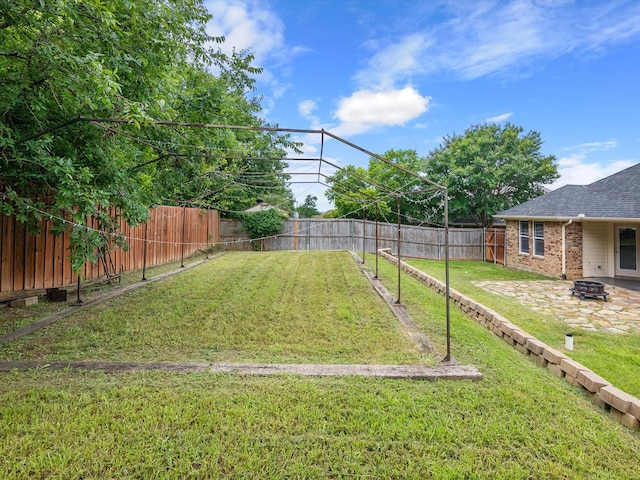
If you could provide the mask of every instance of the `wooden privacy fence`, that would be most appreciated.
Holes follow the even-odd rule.
[[[262,250],[347,250],[374,252],[376,247],[376,222],[353,219],[314,219],[285,220],[282,234],[262,240]],[[444,228],[421,227],[401,225],[401,238],[400,247],[402,256],[432,259],[445,259],[444,243]],[[451,259],[464,260],[484,260],[484,229],[452,228],[449,232],[449,254]],[[221,220],[221,232],[220,241],[224,243],[224,248],[232,250],[252,250],[249,237],[242,229],[242,222],[235,220]],[[378,223],[378,248],[391,248],[395,255],[397,251],[398,224]]]
[[[151,208],[148,221],[135,227],[130,226],[121,219],[120,232],[126,237],[129,249],[116,248],[110,252],[110,259],[116,270],[127,271],[142,268],[145,260],[145,246],[146,245],[146,266],[157,265],[187,257],[219,241],[219,213],[214,210],[164,206]],[[20,222],[12,216],[0,216],[0,299],[8,296],[8,292],[42,289],[74,285],[79,277],[72,270],[68,257],[69,233],[58,236],[50,234],[51,220],[42,219],[41,235],[33,236],[28,234]],[[104,264],[100,261],[96,265],[86,261],[80,276],[84,280],[96,279],[105,275]],[[90,228],[98,228],[97,220],[91,219]]]

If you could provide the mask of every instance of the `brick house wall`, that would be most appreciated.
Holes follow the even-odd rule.
[[[519,221],[509,220],[507,224],[507,253],[506,264],[511,267],[557,277],[562,276],[562,225],[567,222],[544,222],[544,252],[543,256],[534,255],[533,222],[529,221],[529,253],[519,253]],[[572,279],[583,277],[582,230],[582,223],[573,223],[565,227],[566,271],[567,278]]]
[[[566,270],[567,278],[571,279],[582,278],[584,274],[583,269],[583,227],[582,223],[573,223],[565,228],[566,263]]]

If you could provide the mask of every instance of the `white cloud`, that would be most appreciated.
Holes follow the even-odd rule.
[[[340,101],[339,107],[334,116],[340,121],[340,125],[332,130],[335,134],[346,135],[355,135],[382,126],[394,126],[403,125],[410,120],[418,117],[428,110],[430,97],[422,96],[412,87],[406,87],[401,90],[391,90],[381,91],[361,90]]]
[[[249,52],[254,55],[253,66],[264,68],[262,72],[257,78],[261,83],[269,86],[272,92],[271,97],[275,99],[282,97],[290,86],[278,73],[286,72],[290,64],[297,56],[306,51],[304,47],[296,45],[287,45],[284,36],[285,26],[276,13],[270,10],[268,3],[258,0],[205,0],[204,5],[213,17],[207,25],[207,33],[214,36],[225,36],[225,43],[213,45],[213,48],[219,48],[223,53],[230,54],[235,50]],[[268,114],[270,110],[270,105],[266,105],[263,114]]]
[[[209,0],[204,3],[209,12],[214,16],[208,25],[208,33],[217,36],[225,36],[225,42],[219,47],[226,53],[231,53],[232,49],[241,50],[248,50],[254,53],[258,64],[263,62],[265,58],[280,50],[284,44],[284,26],[280,19],[271,11],[263,7],[261,2],[236,0]]]
[[[640,2],[580,2],[553,0],[510,0],[498,1],[455,0],[438,2],[428,2],[412,7],[416,14],[403,19],[402,33],[390,33],[398,24],[391,25],[393,17],[391,13],[384,34],[379,30],[361,44],[362,50],[369,49],[361,69],[353,74],[354,90],[339,101],[334,113],[335,125],[329,125],[320,108],[311,101],[298,103],[298,112],[316,128],[320,125],[334,133],[343,136],[359,134],[383,126],[399,126],[418,118],[432,106],[431,98],[406,85],[416,85],[415,79],[426,76],[453,77],[471,79],[489,75],[518,76],[526,74],[541,61],[547,61],[569,53],[599,54],[609,47],[622,44],[640,36]],[[232,47],[251,50],[256,56],[255,65],[267,67],[258,79],[272,87],[274,93],[265,95],[265,114],[269,113],[276,98],[282,97],[290,86],[282,78],[292,73],[287,68],[298,55],[310,49],[303,45],[288,45],[285,36],[285,25],[265,0],[205,0],[204,4],[214,17],[208,26],[209,34],[226,36],[226,42],[219,46],[228,53]],[[608,142],[573,147],[567,154],[567,159],[581,153],[583,165],[591,165],[584,156],[594,149],[613,148]],[[511,117],[511,112],[488,118],[486,122],[501,122]],[[567,177],[576,178],[577,172],[567,172]],[[329,105],[326,94],[322,105]]]
[[[305,100],[298,103],[297,107],[298,113],[302,118],[308,122],[310,126],[309,128],[315,130],[320,130],[326,127],[321,121],[320,117],[315,114],[318,108],[318,106],[316,102],[312,100]],[[317,143],[321,140],[317,135],[308,135],[304,142]]]
[[[640,35],[640,2],[536,2],[525,0],[506,1],[456,1],[440,5],[437,10],[440,23],[427,22],[418,14],[413,25],[409,23],[404,35],[387,41],[385,45],[372,41],[366,44],[376,48],[366,66],[354,76],[360,86],[367,87],[374,85],[388,88],[395,82],[405,82],[413,77],[445,73],[464,79],[473,79],[489,75],[520,76],[527,73],[533,63],[541,59],[548,60],[573,52],[584,53],[597,53],[610,46],[626,42]]]
[[[501,114],[496,116],[490,117],[485,120],[486,123],[499,123],[504,121],[512,117],[513,113],[512,112],[508,112],[508,113]]]
[[[317,108],[317,104],[311,100],[306,100],[298,103],[298,111],[303,118],[309,118],[312,114]]]
[[[447,48],[436,52],[436,65],[445,70],[453,71],[463,78],[474,78],[503,71],[514,64],[520,63],[544,52],[546,53],[559,47],[564,50],[556,32],[547,28],[553,15],[553,8],[537,6],[529,2],[516,1],[507,4],[496,3],[490,8],[486,8],[489,4],[483,3],[470,13],[459,8],[454,18],[441,27],[452,30],[440,30],[439,35],[447,39]]]
[[[292,158],[298,158],[317,157],[318,149],[315,144],[319,142],[313,140],[314,135],[310,134],[303,135],[296,135],[291,138],[292,142],[296,142],[302,144],[298,148],[302,153],[297,153],[291,149],[287,149],[287,157]]]
[[[608,44],[616,44],[630,40],[640,34],[640,10],[637,2],[624,3],[614,2],[604,2],[592,10],[590,17],[583,15],[583,21],[587,24],[586,29],[588,36],[583,40],[591,49],[597,49]]]
[[[429,44],[422,32],[407,36],[381,50],[374,54],[368,62],[368,67],[357,73],[354,77],[358,84],[365,87],[380,89],[392,88],[399,79],[402,80],[414,73],[422,70],[421,62],[423,53]]]
[[[614,139],[603,141],[587,142],[563,149],[570,152],[567,156],[561,158],[557,161],[558,171],[560,178],[549,187],[555,189],[565,185],[587,185],[618,172],[635,164],[638,161],[630,160],[616,160],[614,161],[606,160],[606,163],[596,160],[591,159],[593,153],[611,150],[619,146],[618,141]]]
[[[370,40],[362,46],[370,48],[372,53],[364,68],[353,75],[357,85],[364,89],[389,89],[400,83],[406,83],[415,76],[444,72],[450,72],[461,78],[470,79],[492,74],[519,75],[518,70],[536,60],[556,58],[570,52],[599,52],[606,47],[626,42],[640,35],[640,2],[579,2],[512,0],[508,1],[454,1],[423,7],[429,14],[422,15],[416,14],[415,19],[408,19],[402,36]],[[205,0],[204,5],[214,17],[207,26],[211,35],[224,35],[227,41],[219,47],[228,53],[234,48],[251,50],[255,55],[257,65],[268,62],[284,63],[309,49],[302,45],[286,45],[284,24],[265,1],[258,0]]]
[[[623,160],[615,161],[605,165],[595,162],[588,162],[583,154],[575,154],[558,160],[558,171],[560,178],[549,187],[554,190],[565,185],[587,185],[618,172],[635,164],[635,161]]]
[[[617,140],[607,140],[609,141],[593,142],[589,142],[578,145],[564,149],[567,150],[578,152],[583,155],[585,155],[591,152],[600,151],[606,151],[619,146]]]

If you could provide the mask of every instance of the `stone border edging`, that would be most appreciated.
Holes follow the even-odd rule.
[[[481,380],[482,376],[475,366],[441,365],[429,367],[418,365],[362,365],[332,364],[284,364],[184,363],[167,363],[163,362],[143,363],[64,361],[0,361],[0,371],[26,371],[30,370],[71,371],[96,370],[112,373],[150,371],[160,371],[182,373],[226,373],[250,375],[266,375],[289,374],[317,377],[340,376],[357,376],[369,378],[380,378],[426,380]]]
[[[533,357],[536,362],[572,384],[580,386],[587,392],[594,403],[604,408],[614,418],[627,427],[640,430],[640,400],[617,388],[586,367],[568,357],[563,353],[547,345],[524,331],[496,312],[450,288],[450,297],[459,308],[475,321],[483,325],[523,354]],[[440,294],[445,295],[446,287],[444,283],[409,265],[400,260],[401,269]],[[392,249],[380,249],[378,254],[391,263],[398,265],[398,259],[390,253]]]
[[[431,353],[435,355],[440,355],[438,349],[420,329],[419,325],[414,321],[403,306],[395,303],[393,297],[379,280],[365,267],[364,263],[359,255],[353,251],[348,251],[356,262],[360,270],[367,279],[378,294],[387,304],[391,311],[398,321],[403,329],[416,345],[421,353]],[[451,365],[456,362],[450,362]]]

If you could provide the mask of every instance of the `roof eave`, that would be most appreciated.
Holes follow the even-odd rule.
[[[570,220],[581,222],[585,221],[596,222],[635,223],[640,222],[640,217],[634,217],[629,218],[625,217],[598,217],[576,216],[536,216],[514,215],[494,215],[495,218],[501,218],[505,220],[524,220],[545,221],[566,222]]]

